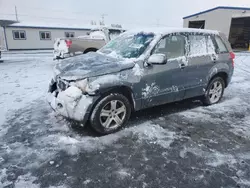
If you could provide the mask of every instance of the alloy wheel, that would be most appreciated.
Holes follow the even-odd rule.
[[[122,101],[118,100],[111,100],[113,101],[109,101],[101,110],[100,115],[100,121],[101,125],[107,129],[114,129],[122,125],[125,119],[127,110],[126,111],[126,107]]]
[[[211,87],[209,91],[209,99],[212,104],[217,103],[220,99],[223,92],[223,87],[221,82],[217,81],[215,81]]]

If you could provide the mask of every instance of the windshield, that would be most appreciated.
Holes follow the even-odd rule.
[[[138,58],[146,49],[150,43],[153,39],[154,38],[154,34],[150,33],[152,34],[139,33],[132,35],[134,34],[128,33],[130,34],[124,34],[118,37],[111,41],[99,51],[106,54],[114,53],[118,55],[116,56],[120,56],[124,58]]]

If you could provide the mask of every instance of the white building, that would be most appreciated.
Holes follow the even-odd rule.
[[[0,49],[5,47],[4,33],[3,28],[0,27]]]
[[[1,43],[5,43],[4,45],[7,50],[38,50],[53,49],[54,39],[64,37],[72,37],[86,35],[88,31],[94,27],[93,25],[86,26],[82,26],[64,25],[44,23],[45,24],[29,23],[14,23],[3,27],[3,35],[0,39]]]
[[[207,29],[218,30],[224,33],[229,39],[233,47],[238,48],[248,48],[250,39],[250,8],[238,7],[227,7],[221,6],[191,15],[187,16],[183,18],[184,21],[183,26],[187,28],[198,28]]]

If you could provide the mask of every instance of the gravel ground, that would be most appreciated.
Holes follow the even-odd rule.
[[[159,187],[180,188],[209,187],[213,188],[222,187],[250,187],[250,103],[250,54],[237,54],[235,72],[232,83],[227,88],[222,103],[204,108],[198,100],[187,100],[177,103],[161,106],[135,113],[126,128],[117,133],[100,137],[88,128],[81,129],[77,128],[71,128],[73,124],[52,112],[45,99],[48,84],[52,75],[53,62],[51,54],[3,54],[4,63],[0,63],[0,113],[0,187],[9,188],[30,188],[47,187],[52,188],[103,187],[146,188]]]

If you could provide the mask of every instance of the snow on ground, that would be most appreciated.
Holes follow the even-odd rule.
[[[2,107],[0,115],[0,124],[2,124],[8,114],[12,110],[19,109],[27,105],[31,101],[43,97],[46,92],[48,88],[48,84],[52,75],[52,68],[54,64],[51,57],[51,55],[45,54],[34,55],[30,54],[10,54],[3,56],[4,63],[0,64],[1,68],[0,81],[1,79],[0,90],[0,104]]]
[[[250,110],[250,54],[237,54],[235,73],[232,82],[226,91],[222,102],[216,105],[205,107],[201,106],[199,101],[185,101],[142,111],[135,114],[126,128],[117,133],[101,137],[93,134],[88,128],[83,130],[69,128],[73,123],[65,120],[53,112],[45,100],[45,96],[52,73],[52,68],[54,64],[52,54],[4,54],[2,58],[6,61],[0,65],[0,103],[1,107],[0,124],[0,187],[27,187],[31,188],[44,187],[56,188],[79,187],[195,187],[250,187],[249,176],[250,172],[250,118],[249,114]]]

